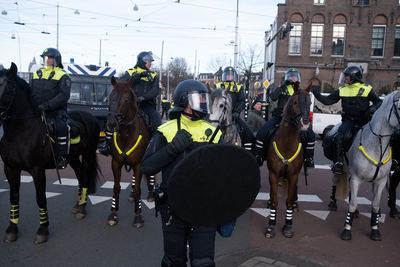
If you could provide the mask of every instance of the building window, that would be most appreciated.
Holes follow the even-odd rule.
[[[291,29],[289,39],[289,55],[300,55],[301,53],[301,46],[302,28],[302,24],[300,23],[292,23],[293,28]]]
[[[370,1],[368,0],[353,0],[353,6],[368,6],[370,5]]]
[[[334,24],[333,27],[332,49],[332,55],[341,56],[345,55],[344,54],[344,48],[346,24]]]
[[[322,55],[323,41],[323,32],[324,24],[312,24],[311,27],[311,35],[310,50],[310,54],[313,55]]]
[[[314,5],[323,5],[324,4],[324,0],[314,0]]]
[[[378,26],[373,26],[372,41],[371,52],[371,56],[383,57],[384,53],[384,46],[385,32],[386,26],[382,25]]]
[[[394,45],[394,56],[396,57],[400,57],[400,26],[396,26],[395,36]]]

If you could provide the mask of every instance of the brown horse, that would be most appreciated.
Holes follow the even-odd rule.
[[[294,202],[296,195],[296,190],[299,173],[302,167],[303,159],[303,153],[302,144],[299,135],[299,130],[306,131],[309,125],[309,114],[311,101],[310,99],[311,83],[306,90],[301,90],[298,83],[294,83],[294,93],[289,99],[283,110],[282,119],[278,130],[267,147],[267,164],[269,172],[270,194],[270,219],[265,233],[265,237],[270,238],[274,237],[275,233],[274,228],[276,224],[276,211],[278,204],[277,194],[278,188],[278,183],[281,176],[287,182],[286,217],[285,225],[282,230],[285,237],[293,237],[292,220],[293,216]]]
[[[137,97],[131,88],[133,80],[131,79],[126,82],[117,82],[113,76],[110,81],[114,88],[110,94],[109,113],[106,124],[108,131],[113,132],[113,138],[111,147],[112,163],[112,169],[114,177],[113,197],[112,202],[111,213],[108,219],[108,224],[111,226],[118,224],[118,218],[117,213],[119,205],[119,201],[121,172],[123,165],[128,172],[133,168],[132,190],[129,201],[135,201],[135,217],[133,225],[138,228],[144,226],[144,221],[141,215],[141,187],[142,173],[139,167],[143,156],[150,140],[150,135],[145,123],[144,115],[137,105]],[[147,184],[149,192],[148,201],[153,201],[154,175],[147,178]]]

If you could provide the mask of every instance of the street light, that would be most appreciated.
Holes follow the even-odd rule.
[[[106,41],[110,39],[100,39],[99,42],[100,42],[99,51],[99,66],[101,66],[101,61],[102,47],[102,42],[103,40]]]

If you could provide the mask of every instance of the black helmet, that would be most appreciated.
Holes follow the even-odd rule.
[[[299,71],[295,68],[291,68],[286,71],[285,80],[290,81],[290,77],[297,77],[297,82],[301,83],[301,79]]]
[[[350,76],[350,83],[352,84],[358,82],[362,82],[362,74],[363,76],[362,70],[360,67],[356,66],[348,66],[341,74],[339,80],[339,84],[344,83],[344,76],[346,75]]]
[[[174,107],[170,111],[168,116],[172,119],[178,117],[183,110],[190,104],[191,109],[195,111],[203,117],[209,114],[209,95],[207,87],[202,83],[198,81],[194,80],[185,80],[180,82],[175,89],[174,96]]]
[[[230,66],[229,66],[225,68],[222,75],[222,81],[225,82],[234,81],[235,83],[237,77],[236,72],[234,68]]]
[[[142,68],[144,68],[146,64],[146,62],[150,61],[150,62],[154,61],[154,59],[151,51],[142,51],[144,52],[140,52],[137,57],[137,62],[136,66],[138,66]]]
[[[57,49],[53,48],[49,48],[45,49],[41,55],[41,56],[43,59],[44,66],[46,63],[45,57],[49,57],[54,58],[54,67],[58,67],[63,68],[61,55],[59,51]]]

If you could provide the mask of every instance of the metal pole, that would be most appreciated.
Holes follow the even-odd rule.
[[[235,70],[237,69],[237,65],[238,49],[238,28],[239,10],[239,0],[237,0],[236,18],[235,33],[235,37],[234,54],[234,66]]]
[[[100,38],[99,42],[100,40],[99,53],[99,66],[101,66],[101,53],[102,45],[102,41]]]
[[[160,70],[160,76],[159,81],[162,86],[162,82],[163,66],[163,56],[164,44],[164,40],[162,40],[162,46],[161,55]],[[168,98],[169,100],[169,97]]]
[[[195,59],[194,68],[193,79],[196,80],[196,70],[197,56],[197,48],[195,51]]]
[[[170,95],[169,80],[169,67],[167,64],[167,98],[169,102],[170,99]]]

